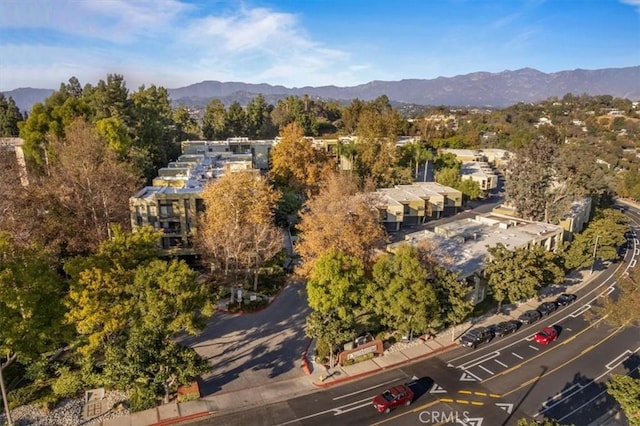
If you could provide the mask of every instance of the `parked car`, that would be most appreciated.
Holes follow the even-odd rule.
[[[555,303],[559,306],[566,306],[574,302],[577,298],[576,294],[572,294],[564,293],[557,297],[555,301]]]
[[[544,302],[538,306],[537,311],[543,316],[549,315],[550,314],[554,312],[557,308],[557,306],[555,302]]]
[[[492,325],[489,327],[494,337],[501,337],[513,333],[517,331],[521,324],[519,321],[513,320],[508,321],[504,321],[497,324]]]
[[[535,310],[528,310],[521,314],[520,317],[517,319],[521,322],[525,324],[531,324],[536,321],[540,319],[542,315],[541,315],[539,311]]]
[[[402,405],[410,405],[414,397],[414,393],[407,385],[397,385],[399,386],[391,387],[380,395],[376,396],[373,401],[373,404],[379,413],[388,413],[395,408]]]
[[[480,344],[490,341],[493,336],[492,331],[487,327],[478,327],[470,330],[461,337],[460,340],[463,345],[470,347],[474,349]]]
[[[546,345],[558,338],[558,333],[556,329],[552,327],[546,327],[534,335],[534,339],[537,343],[542,345]]]

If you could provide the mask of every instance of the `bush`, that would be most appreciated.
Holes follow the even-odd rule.
[[[258,298],[252,302],[247,299],[243,299],[242,303],[233,302],[235,303],[228,305],[227,311],[232,313],[245,312],[252,312],[263,307],[268,305],[269,302],[268,299]]]
[[[35,401],[38,397],[41,391],[40,386],[35,384],[30,385],[13,390],[8,393],[8,397],[10,409],[29,404]]]
[[[148,385],[136,384],[133,388],[131,392],[130,399],[130,411],[133,412],[141,411],[152,408],[156,407],[157,403],[155,392],[152,386]]]
[[[345,360],[344,365],[346,366],[351,365],[371,359],[373,359],[375,355],[374,353],[368,353],[352,359],[349,359]]]
[[[198,400],[200,397],[199,393],[195,392],[191,392],[191,393],[182,394],[178,396],[177,401],[180,403]]]
[[[69,367],[63,366],[58,369],[58,377],[53,382],[51,386],[54,395],[60,398],[71,397],[76,395],[82,391],[84,385],[81,371],[70,371]]]
[[[328,361],[330,354],[330,349],[329,345],[326,341],[322,339],[318,339],[316,342],[315,352],[316,360],[321,363]]]

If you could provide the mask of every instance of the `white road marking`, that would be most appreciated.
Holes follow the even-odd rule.
[[[584,386],[577,383],[562,391],[553,396],[553,397],[542,403],[542,406],[547,409],[551,408],[559,403],[563,400],[568,398],[574,394],[580,391]],[[577,388],[574,392],[569,392],[576,388]]]
[[[399,381],[403,379],[402,377],[394,379],[375,385],[368,388],[357,391],[347,394],[343,395],[333,398],[334,401],[337,400],[345,398],[364,392],[380,387],[393,382]]]
[[[509,366],[499,360],[495,359],[494,360],[495,362],[506,368]]]
[[[591,308],[591,305],[587,303],[575,311],[571,314],[569,315],[574,318],[575,318],[581,315],[585,312]]]
[[[635,258],[633,259],[632,259],[630,263],[630,267],[633,268],[636,266],[636,262],[637,262]]]
[[[513,355],[521,360],[524,359],[523,357],[519,355],[514,352],[512,352],[512,356]]]
[[[434,383],[434,384],[429,392],[433,394],[438,393],[447,393],[447,391],[436,383]]]
[[[615,368],[623,361],[621,358],[626,358],[628,354],[632,354],[633,353],[631,350],[627,350],[621,354],[612,360],[612,361],[604,366],[608,369],[606,370],[611,370]],[[610,364],[614,364],[613,366]]]
[[[343,414],[368,406],[372,406],[372,400],[370,400],[365,403],[351,407],[347,409],[334,409],[334,416],[342,415]]]
[[[538,350],[540,349],[534,346],[530,345],[528,346],[536,351],[540,351]]]
[[[494,373],[490,370],[486,368],[482,365],[478,365],[478,367],[482,369],[488,373],[492,375],[494,375]]]
[[[458,368],[460,368],[464,370],[475,366],[480,364],[485,361],[496,357],[500,355],[500,351],[493,351],[495,352],[488,353],[473,360],[463,364],[459,365]]]
[[[459,381],[480,381],[482,380],[478,377],[471,373],[466,370],[465,369]]]
[[[509,414],[511,414],[513,410],[513,404],[511,403],[496,403],[496,407],[497,406],[505,411]]]
[[[573,331],[571,328],[567,327],[564,329],[568,331]]]

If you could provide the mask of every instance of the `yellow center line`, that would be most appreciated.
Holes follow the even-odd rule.
[[[467,390],[459,390],[458,393],[463,394],[472,394],[472,392]]]
[[[576,334],[570,338],[552,347],[552,348],[537,354],[523,362],[505,370],[486,379],[482,380],[482,383],[484,383],[494,379],[500,376],[508,374],[528,363],[548,353],[553,350],[560,348],[562,346],[567,344],[581,334],[585,333],[587,331],[591,328],[596,326],[599,322],[605,319],[607,316],[607,314]]]
[[[588,348],[584,350],[579,354],[550,370],[541,375],[528,380],[522,384],[515,388],[509,391],[502,394],[501,396],[504,397],[509,395],[536,381],[537,381],[551,374],[570,363],[576,360],[589,351],[598,346],[602,344],[607,340],[617,334],[624,326],[620,326],[611,333],[606,337],[601,340],[598,344],[593,345]]]

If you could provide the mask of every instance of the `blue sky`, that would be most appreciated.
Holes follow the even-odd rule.
[[[547,73],[578,68],[592,69],[640,65],[640,0],[245,0],[1,0],[0,5],[0,91],[22,87],[55,88],[75,75],[82,84],[94,84],[109,73],[123,74],[130,89],[153,84],[174,88],[206,80],[279,84],[289,87],[331,85],[348,86],[366,83],[373,80],[428,79],[466,74],[479,71],[498,72],[530,67]]]

